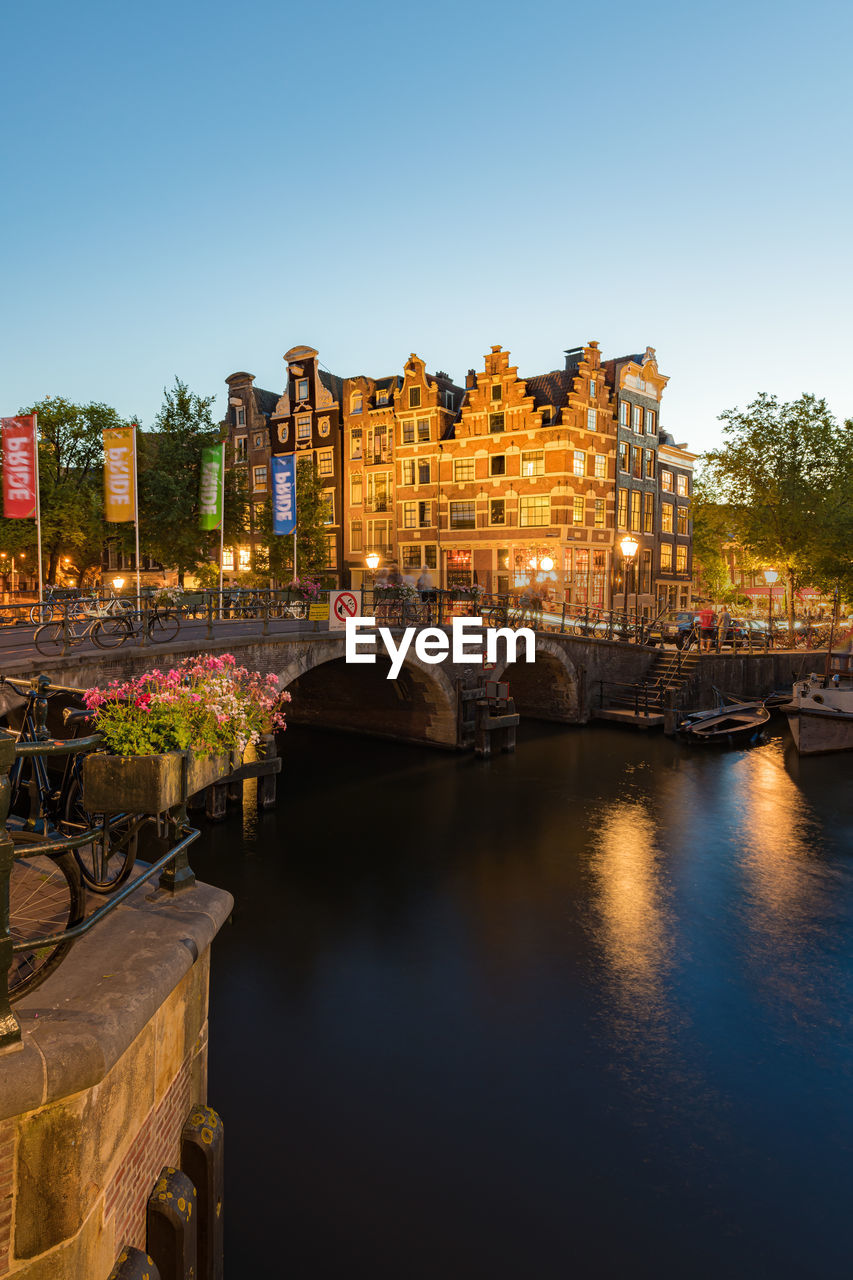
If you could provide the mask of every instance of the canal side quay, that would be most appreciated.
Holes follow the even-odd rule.
[[[679,654],[675,649],[637,645],[620,641],[536,632],[535,663],[505,663],[501,644],[495,669],[484,671],[482,664],[423,663],[410,646],[398,679],[387,680],[389,661],[378,651],[376,664],[346,664],[344,634],[317,630],[274,636],[204,638],[154,647],[124,648],[114,654],[88,653],[56,658],[7,658],[4,671],[21,677],[46,673],[55,684],[84,688],[127,680],[153,668],[166,670],[193,653],[232,653],[240,666],[277,676],[280,686],[294,695],[287,717],[295,723],[453,749],[470,745],[462,732],[461,700],[466,691],[483,680],[508,682],[517,713],[523,718],[578,725],[602,718],[642,728],[662,727],[667,706],[685,711],[711,707],[717,700],[716,689],[739,698],[756,698],[787,687],[809,670],[822,668],[825,652],[777,651]]]

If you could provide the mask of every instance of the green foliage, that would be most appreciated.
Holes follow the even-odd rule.
[[[300,577],[321,577],[327,563],[328,527],[324,521],[326,506],[324,494],[328,493],[321,480],[315,463],[308,454],[296,460],[297,572]],[[268,561],[256,567],[281,582],[288,583],[293,576],[293,538],[277,536],[273,533],[271,500],[258,507],[258,528],[269,551]]]

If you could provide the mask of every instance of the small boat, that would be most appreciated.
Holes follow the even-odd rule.
[[[730,700],[708,710],[694,712],[685,717],[678,726],[678,732],[689,741],[726,743],[738,741],[750,741],[759,734],[770,718],[770,713],[763,701],[738,702]]]
[[[830,654],[825,672],[821,675],[813,673],[807,678],[794,683],[791,700],[783,707],[798,752],[802,755],[809,755],[853,749],[853,654]]]

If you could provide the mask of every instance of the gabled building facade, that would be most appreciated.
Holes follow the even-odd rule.
[[[345,379],[344,386],[343,480],[345,513],[343,534],[344,554],[344,570],[348,585],[359,588],[366,573],[365,556],[375,550],[383,564],[391,562],[395,553],[394,493],[395,394],[403,381],[398,374],[377,379],[363,376]]]
[[[223,552],[223,574],[239,582],[240,575],[255,569],[259,561],[265,561],[264,538],[260,531],[260,508],[269,499],[271,442],[269,422],[278,397],[275,393],[255,387],[253,374],[238,371],[225,379],[228,389],[228,408],[223,427],[226,438],[226,459],[242,472],[248,501],[247,517],[244,535],[238,544],[226,546]]]

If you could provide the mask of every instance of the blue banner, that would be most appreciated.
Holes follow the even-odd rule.
[[[276,535],[286,535],[293,534],[296,528],[295,456],[291,455],[274,455],[271,460],[272,474],[273,530]]]

